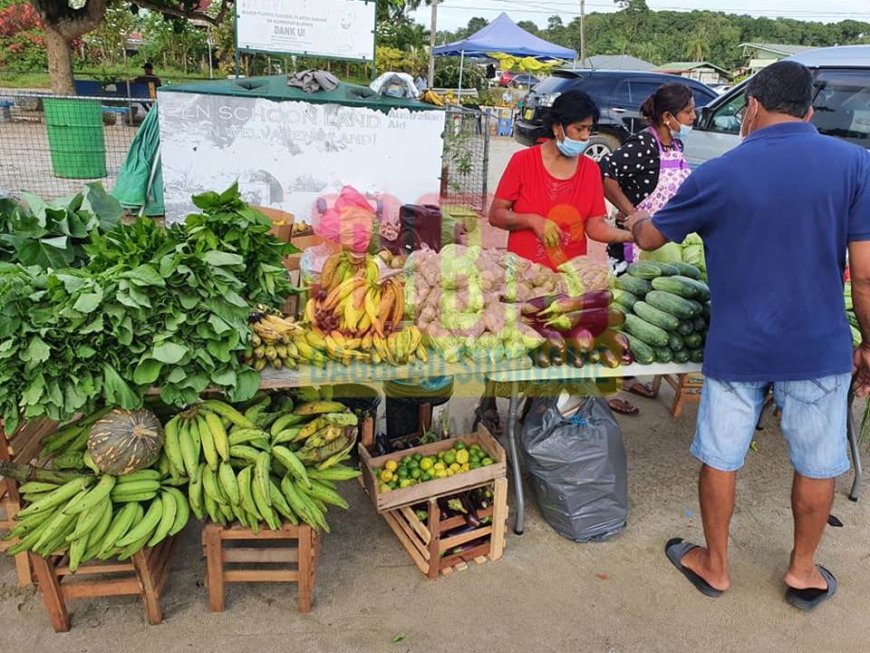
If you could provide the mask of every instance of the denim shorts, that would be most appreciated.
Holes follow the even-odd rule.
[[[728,382],[705,377],[696,433],[691,452],[693,456],[714,469],[729,472],[743,468],[746,454],[753,440],[758,420],[770,387],[773,386],[774,400],[782,412],[781,429],[786,440],[792,466],[800,475],[814,479],[833,478],[847,472],[850,466],[847,450],[847,406],[851,375],[844,374],[803,381],[765,382]]]

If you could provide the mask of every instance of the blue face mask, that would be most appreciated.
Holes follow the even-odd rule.
[[[583,154],[587,149],[589,142],[588,140],[578,140],[570,139],[566,135],[562,141],[557,141],[557,146],[560,152],[565,156],[571,158],[575,158]]]
[[[675,132],[676,131],[671,130],[671,134],[673,138],[678,138],[682,140],[688,137],[693,130],[693,125],[684,125],[680,124],[680,130]]]

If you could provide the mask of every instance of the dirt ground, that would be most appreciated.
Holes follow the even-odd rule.
[[[738,504],[731,537],[732,590],[717,601],[700,596],[665,560],[663,544],[674,535],[697,541],[702,535],[696,491],[697,464],[688,454],[696,413],[693,405],[676,421],[669,416],[670,390],[656,401],[637,400],[642,416],[621,419],[629,462],[630,513],[627,531],[605,544],[577,544],[561,538],[540,518],[530,491],[525,535],[509,534],[504,558],[431,582],[425,581],[357,484],[348,482],[343,492],[351,504],[349,512],[330,514],[331,533],[323,539],[313,613],[302,616],[295,611],[296,588],[278,585],[233,585],[228,588],[226,613],[209,613],[198,529],[189,524],[162,599],[165,623],[155,627],[146,626],[141,603],[135,596],[71,602],[72,631],[55,635],[35,589],[17,589],[12,561],[0,558],[0,650],[47,653],[169,653],[223,649],[262,653],[293,650],[330,653],[559,652],[832,651],[866,651],[870,633],[865,607],[870,603],[870,497],[854,504],[847,499],[851,473],[839,479],[833,512],[845,526],[828,530],[818,558],[840,578],[840,595],[813,615],[801,614],[784,602],[782,581],[792,537],[789,495],[791,473],[778,429],[773,422],[758,435],[758,452],[750,454],[738,484]],[[467,433],[478,387],[462,387],[450,405],[452,431]],[[495,139],[492,149],[491,189],[516,145],[510,139]],[[492,231],[493,242],[504,236]]]
[[[562,539],[539,517],[531,493],[525,535],[508,534],[505,557],[432,582],[425,581],[356,483],[348,483],[343,492],[352,505],[347,513],[331,515],[332,533],[324,537],[312,614],[297,615],[293,586],[230,585],[225,614],[209,613],[197,528],[189,524],[162,599],[165,624],[147,627],[140,601],[133,597],[78,601],[71,603],[72,632],[53,634],[36,590],[16,588],[12,561],[0,559],[0,646],[3,651],[169,653],[200,650],[347,652],[576,652],[809,651],[866,651],[870,628],[865,609],[870,601],[870,526],[870,498],[853,504],[846,496],[852,475],[840,478],[833,512],[845,526],[829,529],[818,557],[841,581],[840,595],[813,615],[801,614],[784,602],[782,581],[792,537],[789,498],[790,471],[779,429],[772,423],[758,435],[758,452],[750,454],[738,485],[738,503],[731,539],[733,589],[718,601],[702,597],[666,562],[662,547],[674,535],[698,541],[701,530],[695,487],[697,466],[688,453],[696,412],[692,405],[680,419],[671,419],[667,406],[671,396],[666,389],[659,401],[638,400],[643,416],[621,419],[629,460],[630,514],[627,531],[607,543],[579,544]],[[463,388],[449,407],[454,428],[467,430],[476,388]]]

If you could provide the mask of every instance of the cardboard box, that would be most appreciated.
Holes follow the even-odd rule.
[[[283,242],[291,243],[294,219],[294,214],[267,207],[253,206],[253,207],[269,217],[273,224],[269,232]]]

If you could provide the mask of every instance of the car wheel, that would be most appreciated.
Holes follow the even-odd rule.
[[[599,134],[592,137],[586,150],[585,155],[597,162],[609,155],[614,151],[620,147],[620,140],[614,136],[607,134]]]

